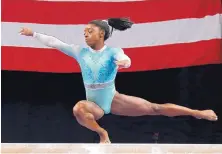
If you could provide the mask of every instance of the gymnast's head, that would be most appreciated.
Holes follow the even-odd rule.
[[[85,40],[88,46],[89,46],[94,49],[98,47],[96,46],[103,45],[106,40],[112,35],[113,29],[120,30],[118,31],[123,31],[132,27],[133,23],[127,18],[110,18],[106,21],[102,20],[94,20],[89,22],[84,31]]]

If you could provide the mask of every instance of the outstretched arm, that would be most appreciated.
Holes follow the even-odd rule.
[[[35,38],[40,42],[45,45],[49,47],[57,49],[69,56],[76,58],[79,53],[81,49],[81,47],[77,45],[71,45],[67,44],[52,36],[50,36],[43,34],[35,32],[34,33],[31,29],[27,28],[23,28],[20,33],[21,35],[30,36],[34,37]]]
[[[126,55],[122,49],[118,49],[118,51],[116,52],[114,57],[116,65],[120,68],[129,68],[131,65],[131,59]]]

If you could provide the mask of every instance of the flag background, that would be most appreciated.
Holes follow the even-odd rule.
[[[116,32],[106,43],[109,45],[122,47],[127,55],[132,59],[132,67],[124,70],[118,74],[116,84],[118,91],[127,94],[142,97],[156,103],[173,103],[199,109],[205,109],[212,108],[221,116],[221,86],[222,70],[221,29],[222,22],[221,11],[221,0],[158,0],[127,2],[95,2],[91,1],[81,2],[70,1],[68,2],[24,1],[2,0],[2,7],[2,116],[2,142],[94,142],[99,139],[91,132],[79,126],[72,115],[72,108],[76,102],[85,98],[83,85],[79,67],[73,59],[53,49],[45,47],[33,39],[18,35],[19,28],[23,26],[29,27],[36,31],[54,36],[68,43],[84,44],[82,32],[85,24],[94,19],[105,19],[109,17],[129,17],[136,23],[131,30],[124,32]],[[169,118],[159,116],[155,117],[147,116],[134,118],[109,115],[98,121],[109,131],[113,142],[124,143],[146,143],[154,142],[152,137],[154,133],[159,133],[159,142],[166,143],[221,143],[222,133],[221,121],[213,123],[188,117]]]

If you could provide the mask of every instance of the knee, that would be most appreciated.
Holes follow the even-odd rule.
[[[77,102],[77,103],[73,108],[73,113],[75,117],[80,116],[82,116],[83,115],[85,110],[85,106],[84,101],[81,101]]]
[[[152,110],[156,115],[157,113],[157,115],[161,113],[163,106],[160,104],[152,104]]]

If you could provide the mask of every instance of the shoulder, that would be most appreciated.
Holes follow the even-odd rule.
[[[78,45],[72,44],[70,45],[72,49],[72,50],[76,52],[77,53],[84,52],[82,51],[87,51],[88,49],[88,47],[83,45]]]
[[[113,53],[113,54],[124,53],[123,49],[118,47],[109,47],[110,49]]]

